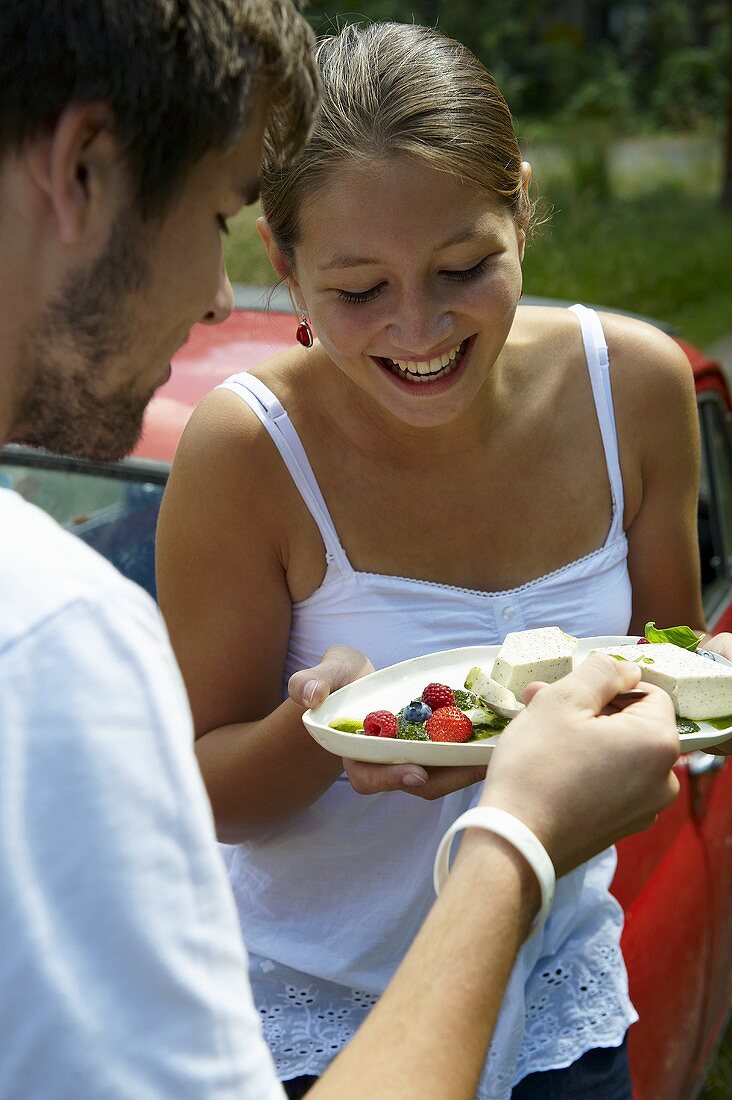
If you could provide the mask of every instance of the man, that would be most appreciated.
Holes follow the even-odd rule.
[[[0,1098],[10,1099],[281,1097],[248,990],[244,951],[192,750],[192,729],[184,690],[156,609],[146,596],[86,547],[12,492],[0,492],[0,1034]],[[0,415],[1,436],[93,458],[115,459],[132,449],[150,396],[168,375],[170,358],[195,322],[216,323],[228,316],[233,300],[221,257],[220,233],[226,219],[254,197],[264,128],[284,156],[302,140],[317,100],[308,29],[288,0],[8,0],[0,8],[0,265],[2,324]],[[540,904],[539,881],[521,852],[491,831],[471,829],[442,896],[390,989],[356,1040],[312,1091],[315,1096],[469,1097],[477,1077],[513,958]],[[648,824],[676,792],[671,767],[679,747],[667,698],[654,691],[617,713],[597,718],[617,693],[636,686],[638,671],[600,658],[564,684],[542,689],[496,754],[482,803],[514,815],[539,836],[561,874],[620,836]],[[334,650],[292,686],[296,702],[314,679],[321,695],[357,674],[351,651]]]

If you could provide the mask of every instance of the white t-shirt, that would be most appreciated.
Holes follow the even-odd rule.
[[[183,686],[156,606],[140,588],[122,578],[107,562],[14,493],[0,489],[0,1099],[5,1100],[242,1100],[281,1100],[283,1095],[262,1035],[246,977],[246,957],[223,865],[215,844],[211,814],[192,751],[192,724]]]

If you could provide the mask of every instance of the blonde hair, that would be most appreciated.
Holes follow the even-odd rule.
[[[522,229],[528,230],[532,208],[522,184],[521,155],[510,111],[492,76],[465,46],[428,27],[393,23],[378,23],[363,27],[348,25],[337,35],[321,38],[315,52],[323,93],[310,138],[297,157],[288,164],[268,148],[262,171],[262,206],[277,245],[291,265],[299,238],[299,213],[304,202],[327,185],[328,176],[341,165],[373,164],[400,154],[412,156],[487,191],[505,203]]]

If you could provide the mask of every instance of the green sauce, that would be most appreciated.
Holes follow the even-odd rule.
[[[470,691],[463,689],[454,689],[455,705],[464,711],[481,705],[477,696]]]
[[[716,729],[722,731],[732,727],[732,715],[713,719],[704,720]]]
[[[429,736],[423,723],[412,723],[408,722],[400,715],[398,718],[397,739],[415,740],[422,741],[429,741]]]
[[[473,730],[473,735],[472,740],[478,741],[496,736],[503,732],[504,726],[493,727],[489,726],[475,726]]]
[[[337,731],[356,734],[361,734],[364,732],[363,727],[363,721],[354,719],[344,718],[329,723],[329,727]]]

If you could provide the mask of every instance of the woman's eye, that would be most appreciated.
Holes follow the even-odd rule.
[[[220,230],[223,235],[229,236],[229,230],[226,218],[221,215],[217,215],[217,222]]]
[[[342,290],[338,290],[338,298],[342,301],[354,304],[364,303],[372,300],[378,296],[385,284],[381,283],[363,292],[353,292]]]
[[[457,281],[467,281],[477,277],[484,272],[491,258],[492,254],[485,257],[472,267],[464,270],[455,270],[441,272],[446,278]]]

